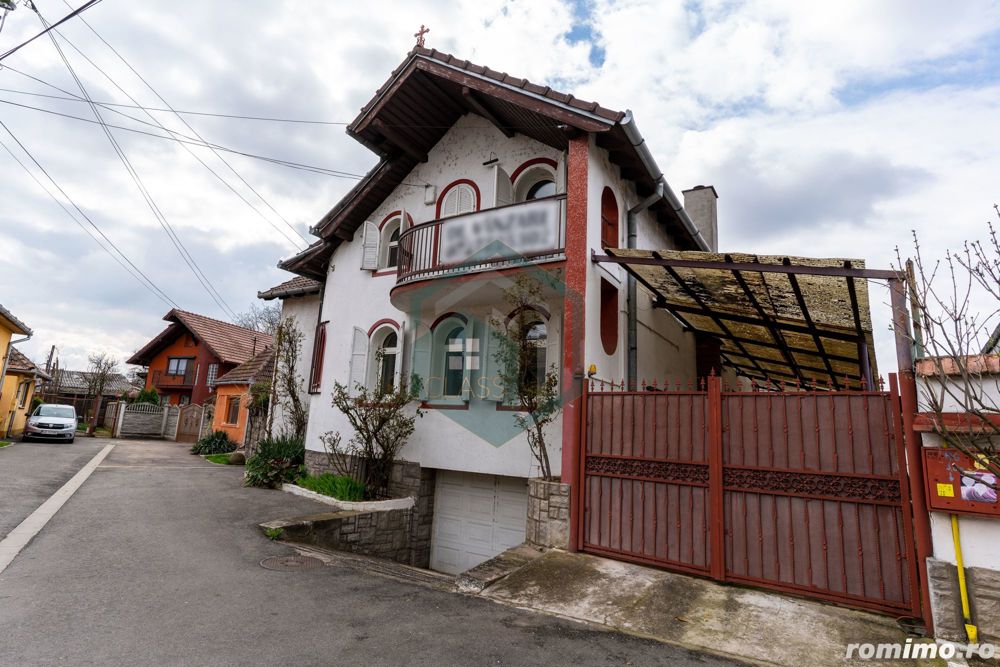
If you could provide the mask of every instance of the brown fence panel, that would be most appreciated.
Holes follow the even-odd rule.
[[[706,394],[702,392],[671,393],[621,392],[590,392],[587,399],[589,407],[586,429],[586,447],[583,458],[585,492],[581,536],[586,550],[704,574],[710,568]]]
[[[669,392],[586,391],[587,412],[582,447],[583,493],[578,546],[587,551],[895,614],[912,613],[918,600],[908,489],[898,419],[898,397],[885,392],[766,392],[723,392],[716,377],[704,392]],[[712,568],[713,532],[719,562]]]

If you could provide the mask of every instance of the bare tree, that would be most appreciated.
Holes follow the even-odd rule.
[[[333,385],[332,402],[347,418],[355,433],[348,442],[343,442],[340,433],[329,432],[321,436],[330,466],[339,474],[353,478],[365,485],[365,499],[375,499],[387,492],[393,465],[400,451],[414,431],[416,419],[424,414],[418,407],[412,414],[407,411],[408,404],[419,397],[421,378],[414,376],[410,383],[402,378],[392,386],[379,381],[372,390],[359,382],[353,390],[338,381]],[[376,362],[381,365],[383,356],[379,352]]]
[[[281,320],[281,307],[278,303],[261,305],[252,302],[249,309],[237,314],[234,319],[234,324],[259,332],[273,335],[276,331]]]
[[[517,425],[524,430],[533,456],[538,464],[541,478],[548,480],[552,478],[546,430],[559,412],[558,375],[555,364],[544,367],[544,340],[540,335],[539,311],[544,310],[541,284],[530,276],[520,275],[512,286],[504,291],[504,300],[513,316],[508,320],[491,320],[496,346],[493,354],[506,401],[511,400],[521,410],[513,415]]]
[[[88,428],[88,434],[92,434],[96,428],[100,410],[101,401],[106,387],[110,381],[118,372],[118,360],[104,352],[88,355],[88,370],[83,373],[86,394],[88,399],[93,399],[93,410]]]
[[[304,379],[298,371],[298,364],[301,354],[303,336],[297,327],[295,317],[289,316],[280,321],[274,332],[275,340],[275,367],[272,405],[282,410],[285,416],[283,427],[290,430],[292,435],[297,438],[304,438],[308,419],[308,411],[303,400],[303,396],[305,388]],[[273,408],[270,417],[273,422]],[[268,424],[268,433],[272,425]]]
[[[1000,358],[992,354],[993,336],[1000,326],[1000,245],[994,225],[989,221],[987,242],[967,241],[959,251],[946,251],[943,260],[928,261],[914,232],[914,258],[906,263],[914,315],[914,340],[923,376],[920,391],[934,421],[933,428],[946,444],[969,456],[988,473],[992,473],[994,482],[978,474],[969,483],[985,484],[996,493],[996,479],[1000,479],[1000,371]],[[995,206],[997,215],[1000,219],[1000,207]]]

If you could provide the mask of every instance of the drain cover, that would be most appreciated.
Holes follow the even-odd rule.
[[[302,556],[274,556],[263,559],[259,562],[260,566],[266,569],[280,571],[292,571],[312,569],[323,566],[323,561],[314,557]]]

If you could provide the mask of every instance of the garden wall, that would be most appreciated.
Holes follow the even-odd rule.
[[[405,512],[410,515],[405,524],[392,523],[394,530],[403,531],[407,553],[406,559],[397,561],[420,567],[429,567],[433,516],[433,507],[435,488],[435,477],[433,469],[424,469],[416,462],[397,461],[394,465],[391,473],[388,492],[391,498],[412,497],[416,505],[410,510],[393,510],[397,512]],[[326,473],[339,474],[331,465],[326,454],[307,449],[305,453],[305,464],[310,475]],[[325,544],[331,548],[340,548],[329,544]]]
[[[412,511],[407,509],[361,511],[345,510],[318,514],[287,520],[281,520],[264,524],[264,528],[282,528],[282,539],[311,544],[337,550],[389,559],[399,563],[410,564],[410,554],[409,537]]]
[[[533,478],[528,480],[528,511],[525,542],[537,547],[567,549],[569,545],[569,524],[570,484]]]

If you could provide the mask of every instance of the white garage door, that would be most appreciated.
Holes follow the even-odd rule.
[[[527,481],[523,478],[508,477],[438,470],[436,480],[433,531],[430,565],[432,569],[457,575],[524,541],[527,506]]]

